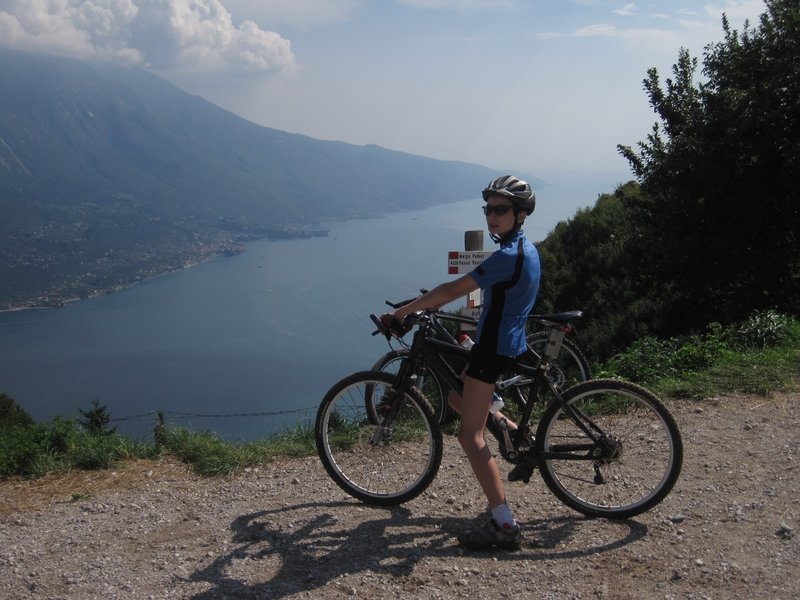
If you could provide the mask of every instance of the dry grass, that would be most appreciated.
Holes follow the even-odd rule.
[[[167,457],[163,459],[153,460],[138,459],[123,462],[113,469],[90,471],[74,471],[66,473],[50,474],[34,479],[28,479],[16,477],[0,480],[0,517],[15,512],[35,511],[55,502],[69,503],[88,498],[105,492],[125,490],[138,487],[148,480],[191,481],[198,477],[192,474],[188,466],[175,459]]]

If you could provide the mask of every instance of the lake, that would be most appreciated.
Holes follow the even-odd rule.
[[[480,198],[374,219],[325,224],[329,237],[248,243],[242,255],[212,259],[190,269],[163,275],[123,291],[70,304],[60,309],[0,313],[0,390],[13,398],[37,421],[50,420],[55,414],[74,419],[95,400],[107,406],[120,433],[143,438],[150,436],[160,410],[168,422],[200,430],[211,429],[228,439],[245,439],[277,433],[298,423],[312,423],[317,405],[331,384],[353,371],[367,369],[388,347],[384,337],[370,335],[374,328],[368,314],[388,311],[384,301],[413,297],[421,287],[430,287],[447,280],[447,252],[464,249],[464,231],[485,229]],[[579,207],[593,205],[599,192],[610,192],[618,182],[612,178],[578,184],[572,181],[537,191],[538,207],[524,228],[530,240],[542,240],[558,221],[571,217]],[[495,246],[484,232],[487,251]]]

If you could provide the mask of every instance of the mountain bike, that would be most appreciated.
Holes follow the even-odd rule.
[[[552,493],[567,506],[588,516],[621,519],[640,514],[662,501],[678,480],[683,460],[683,447],[679,429],[667,408],[653,393],[634,383],[610,379],[589,380],[562,391],[546,377],[551,363],[559,354],[567,326],[575,313],[541,315],[550,332],[546,348],[535,367],[518,360],[513,371],[531,380],[527,397],[512,396],[520,413],[517,430],[510,431],[505,420],[487,417],[487,430],[498,442],[500,456],[510,463],[536,469]],[[459,373],[448,363],[448,357],[466,359],[469,351],[456,344],[437,338],[430,310],[409,315],[406,320],[416,327],[408,355],[396,375],[380,371],[362,371],[350,375],[333,385],[320,403],[315,422],[315,441],[320,459],[329,475],[345,492],[369,505],[392,506],[407,502],[425,491],[437,475],[443,452],[442,432],[430,403],[414,383],[421,363],[454,390],[463,391]],[[381,333],[389,337],[393,334],[376,316],[370,315]],[[371,403],[378,408],[378,421],[373,423],[365,408]]]
[[[587,359],[577,344],[565,337],[562,342],[561,351],[558,357],[551,362],[548,372],[548,377],[557,388],[562,390],[591,378],[591,370]],[[447,396],[450,388],[436,376],[435,371],[429,371],[422,362],[417,376],[416,385],[429,401],[440,424],[445,425],[453,416],[453,411],[448,407]],[[540,314],[531,314],[528,318],[529,329],[534,326],[535,331],[527,335],[527,352],[523,359],[527,363],[533,366],[538,363],[549,339],[549,331],[537,329],[547,324]],[[458,328],[466,327],[473,328],[477,325],[477,320],[472,318],[445,312],[436,311],[430,314],[432,329],[439,338],[454,344],[458,342],[450,329],[446,326],[445,322],[455,323]],[[409,345],[399,338],[400,349],[392,348],[378,359],[369,370],[385,371],[389,373],[397,373],[400,365],[409,355]],[[515,378],[512,384],[508,382],[511,376],[498,382],[496,392],[502,397],[512,393],[521,394],[526,397],[530,378]],[[453,364],[459,365],[463,371],[467,361],[452,357],[447,359]],[[386,301],[388,305],[396,309],[409,301],[394,303]],[[375,414],[373,409],[370,413],[373,418]]]

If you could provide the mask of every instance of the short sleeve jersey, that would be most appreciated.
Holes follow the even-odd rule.
[[[540,264],[538,252],[533,244],[527,240],[520,229],[513,238],[492,254],[469,274],[484,292],[483,305],[476,334],[476,341],[484,351],[493,351],[501,355],[515,357],[526,351],[526,319],[533,307],[537,296],[540,277]]]

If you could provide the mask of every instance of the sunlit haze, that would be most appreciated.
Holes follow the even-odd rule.
[[[641,85],[648,68],[656,67],[663,78],[669,76],[682,46],[699,58],[705,45],[722,40],[722,13],[739,30],[746,19],[755,24],[764,7],[762,0],[660,0],[636,2],[593,0],[215,0],[0,0],[0,44],[17,49],[141,66],[257,124],[315,137],[384,147],[434,158],[460,160],[545,176],[550,171],[615,173],[619,180],[630,179],[629,166],[616,150],[616,144],[634,145],[645,138],[656,120]]]

